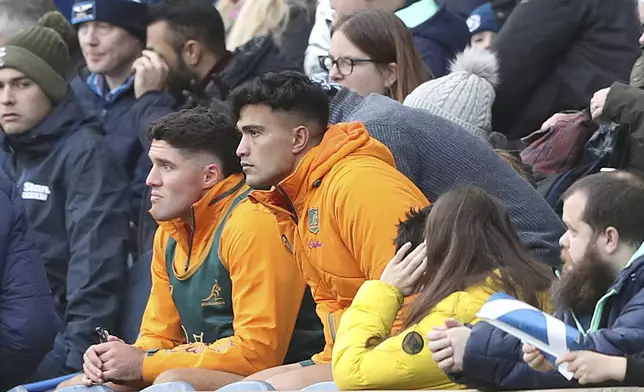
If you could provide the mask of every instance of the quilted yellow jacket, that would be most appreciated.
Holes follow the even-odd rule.
[[[477,322],[476,314],[489,297],[496,291],[491,281],[450,295],[442,301],[419,323],[385,340],[373,348],[366,348],[366,343],[370,338],[387,336],[390,332],[397,313],[403,302],[403,297],[397,288],[380,281],[371,280],[364,283],[359,290],[351,305],[345,312],[341,320],[333,349],[332,362],[334,380],[340,390],[369,389],[461,389],[464,388],[450,381],[445,373],[437,366],[427,345],[426,334],[436,326],[442,326],[447,318],[454,318],[464,324]],[[422,345],[412,337],[422,337]]]

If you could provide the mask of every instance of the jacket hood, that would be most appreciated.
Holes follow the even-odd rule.
[[[32,129],[23,133],[10,135],[3,132],[0,132],[2,148],[8,151],[13,151],[21,153],[44,153],[52,149],[59,139],[83,127],[91,127],[99,133],[104,134],[96,118],[85,116],[73,93],[69,92],[66,98],[57,105],[53,109],[41,122]]]
[[[274,188],[269,191],[253,191],[249,197],[252,201],[261,203],[268,206],[276,206],[288,211],[289,207],[284,205],[285,201],[282,194],[283,192],[294,202],[296,209],[311,190],[319,187],[323,179],[331,170],[337,164],[343,159],[349,156],[368,156],[378,158],[395,168],[395,161],[393,155],[385,145],[370,136],[363,124],[359,122],[350,123],[341,123],[329,126],[320,144],[307,152],[293,173],[279,183],[278,188]]]
[[[466,24],[462,19],[448,11],[445,7],[441,7],[432,17],[423,23],[412,29],[413,36],[430,40],[436,42],[448,52],[453,53],[457,53],[463,50],[470,41],[470,34]]]

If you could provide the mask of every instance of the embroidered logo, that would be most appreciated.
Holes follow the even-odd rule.
[[[467,19],[466,23],[471,33],[473,32],[481,26],[481,16],[477,14],[473,14]]]
[[[220,297],[221,291],[222,289],[217,280],[215,282],[208,297],[201,300],[201,306],[203,307],[216,306],[220,306],[225,305],[225,301]]]
[[[291,245],[287,237],[283,234],[281,236],[282,241],[284,245],[287,249],[289,252],[289,253],[293,254],[293,250]]]
[[[23,186],[23,191],[21,196],[23,200],[32,200],[47,201],[49,196],[51,192],[48,186],[35,184],[30,182],[25,182]]]
[[[309,240],[308,245],[308,246],[310,249],[314,249],[322,247],[322,243],[316,240]]]
[[[5,65],[6,47],[0,47],[0,67],[2,67]]]
[[[319,231],[319,209],[317,208],[312,208],[308,210],[308,229],[310,233],[317,234]]]

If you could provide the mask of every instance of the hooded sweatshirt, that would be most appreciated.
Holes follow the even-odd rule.
[[[422,193],[409,179],[396,170],[393,155],[382,143],[370,137],[363,125],[357,122],[339,124],[328,128],[320,144],[307,152],[293,173],[269,191],[253,191],[249,196],[249,200],[265,205],[275,214],[283,241],[292,251],[317,304],[317,313],[324,326],[326,345],[324,352],[313,356],[315,363],[329,363],[335,335],[342,313],[349,307],[363,281],[379,279],[385,267],[395,253],[394,241],[399,223],[411,208],[420,208],[430,204]]]

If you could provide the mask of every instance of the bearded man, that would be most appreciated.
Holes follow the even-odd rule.
[[[560,280],[552,286],[551,296],[556,316],[580,332],[579,339],[581,349],[616,356],[632,355],[644,350],[644,228],[644,182],[630,173],[615,171],[587,176],[576,183],[564,194],[563,220],[568,229],[560,240],[564,265]],[[455,381],[480,390],[514,390],[570,388],[578,385],[577,380],[566,380],[536,348],[523,344],[517,339],[485,323],[480,323],[471,329],[449,320],[445,329],[431,333],[429,346],[433,353],[433,358]]]

